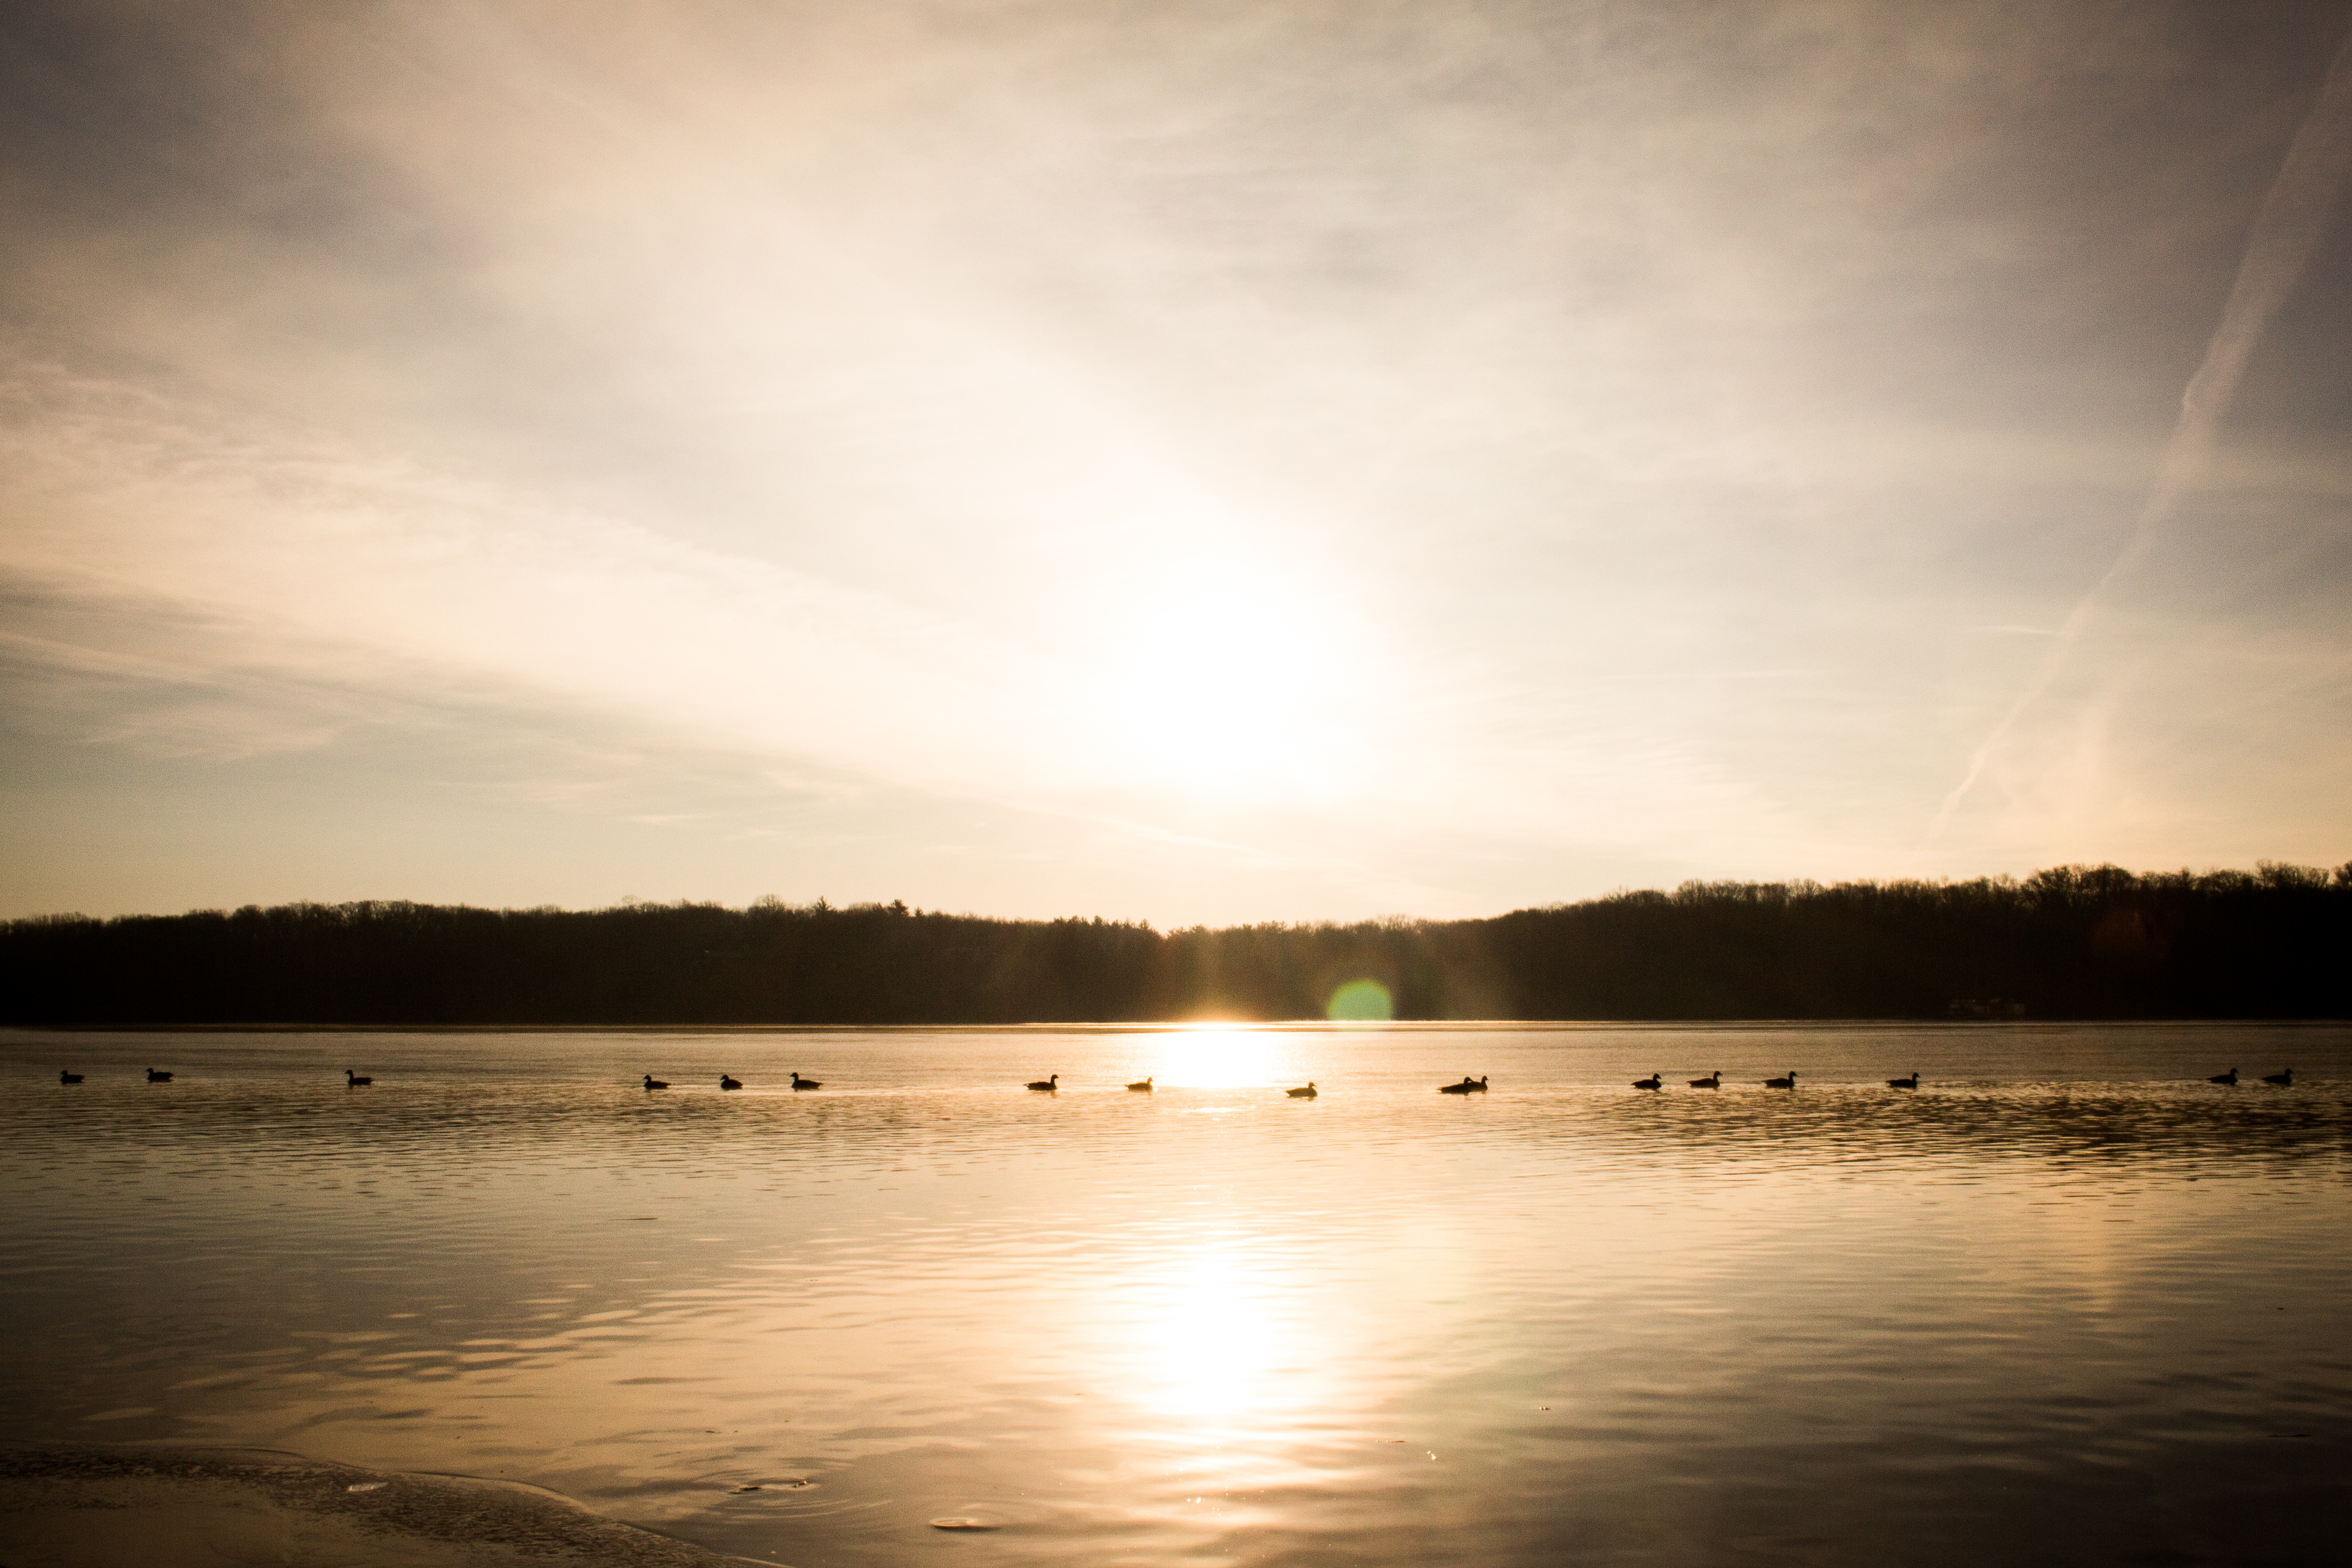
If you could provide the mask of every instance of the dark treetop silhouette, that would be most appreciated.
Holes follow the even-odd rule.
[[[1930,1017],[2344,1017],[2352,1009],[2352,864],[2330,871],[2268,864],[2256,871],[2137,875],[2111,867],[2051,869],[2021,881],[1819,884],[1692,883],[1474,920],[1202,927],[1162,933],[1144,925],[1096,920],[1016,921],[909,911],[905,905],[638,904],[592,912],[511,911],[374,902],[96,920],[54,915],[0,924],[0,1019],[16,1023],[959,1023],[1319,1018],[1338,987],[1370,978],[1387,988],[1398,1018],[1643,1019]]]

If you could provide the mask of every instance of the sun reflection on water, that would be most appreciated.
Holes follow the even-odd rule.
[[[1282,1062],[1286,1054],[1282,1036],[1244,1025],[1220,1023],[1195,1026],[1157,1036],[1154,1074],[1159,1083],[1167,1087],[1230,1088],[1271,1084],[1282,1077]]]
[[[1229,1421],[1248,1415],[1266,1402],[1269,1381],[1284,1357],[1284,1337],[1268,1283],[1229,1249],[1207,1245],[1175,1254],[1139,1288],[1141,1311],[1136,1321],[1136,1393],[1139,1402],[1155,1415]]]

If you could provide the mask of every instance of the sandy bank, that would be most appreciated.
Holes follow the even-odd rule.
[[[552,1493],[517,1484],[466,1478],[366,1471],[276,1451],[142,1448],[0,1449],[0,1563],[6,1568],[498,1568],[594,1563],[639,1568],[707,1568],[745,1562],[602,1518]]]

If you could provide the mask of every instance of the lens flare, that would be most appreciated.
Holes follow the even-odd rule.
[[[1334,1021],[1388,1021],[1394,1017],[1393,999],[1390,989],[1381,982],[1370,978],[1360,978],[1342,985],[1332,994],[1327,1006],[1327,1018]]]

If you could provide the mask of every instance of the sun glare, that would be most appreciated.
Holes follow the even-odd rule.
[[[1264,1085],[1281,1078],[1281,1037],[1238,1024],[1208,1024],[1173,1030],[1154,1037],[1158,1047],[1154,1074],[1158,1082],[1170,1087],[1227,1088]]]
[[[1102,679],[1129,758],[1150,779],[1195,794],[1223,798],[1273,789],[1322,799],[1345,789],[1366,751],[1361,717],[1354,712],[1358,673],[1349,669],[1348,639],[1328,594],[1244,551],[1202,547],[1177,558],[1157,550],[1137,564],[1133,579],[1143,586],[1122,601]]]
[[[1267,1387],[1286,1351],[1266,1280],[1255,1279],[1244,1260],[1219,1249],[1202,1248],[1178,1255],[1145,1287],[1150,1303],[1138,1325],[1138,1364],[1145,1406],[1165,1416],[1232,1419],[1253,1412],[1275,1392]]]

